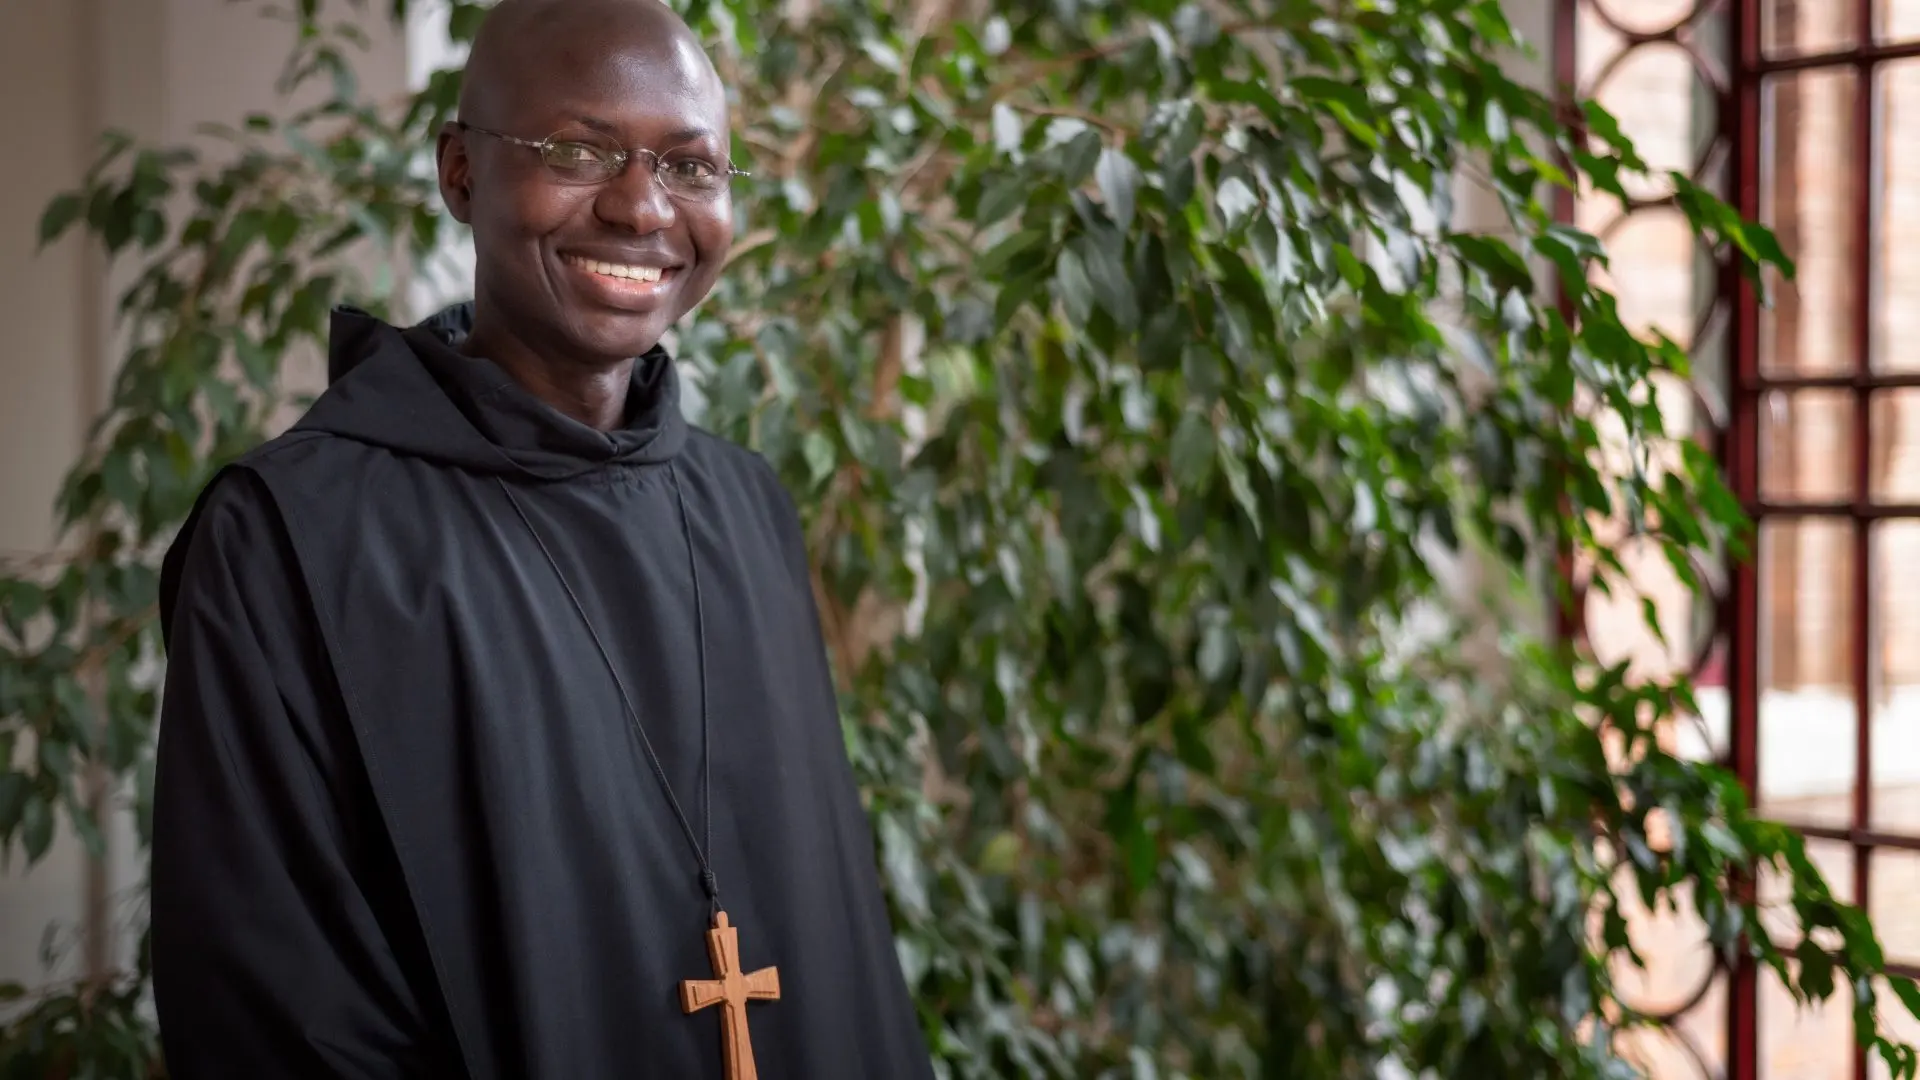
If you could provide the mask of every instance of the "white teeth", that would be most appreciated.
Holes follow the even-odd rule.
[[[567,261],[597,274],[604,276],[647,282],[658,282],[662,276],[662,270],[658,267],[632,266],[603,262],[574,257],[569,257]]]

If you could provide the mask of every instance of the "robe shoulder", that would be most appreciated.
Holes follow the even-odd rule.
[[[765,501],[769,507],[785,513],[793,513],[793,501],[770,462],[761,454],[701,428],[691,427],[685,452],[695,459],[710,466],[723,475],[730,475],[746,485],[754,497]]]
[[[159,586],[162,638],[170,647],[175,609],[190,564],[194,565],[198,578],[213,572],[216,567],[231,564],[229,571],[251,574],[265,572],[291,582],[298,579],[291,550],[288,544],[257,544],[258,540],[286,532],[272,495],[253,466],[278,449],[312,440],[285,436],[262,445],[216,473],[204,487],[163,558]]]
[[[274,482],[314,491],[326,489],[345,472],[354,490],[364,490],[363,481],[383,468],[395,466],[407,456],[390,449],[322,431],[295,429],[263,444],[238,459],[208,485],[200,500],[203,508],[234,472],[248,471]],[[681,455],[689,465],[708,471],[718,480],[731,483],[741,497],[793,531],[791,539],[798,540],[798,506],[773,466],[759,453],[699,427],[689,427],[689,437]],[[265,492],[253,492],[237,497],[252,498]]]
[[[301,555],[357,542],[359,532],[352,525],[385,514],[415,514],[420,473],[407,467],[420,463],[386,448],[322,431],[296,428],[264,443],[225,468],[208,483],[163,560],[159,594],[163,639],[170,644],[174,608],[195,545],[226,551],[247,573],[267,575],[295,592],[303,580]],[[798,506],[774,469],[762,455],[702,429],[692,428],[682,455],[685,466],[707,478],[729,524],[751,523],[798,581],[807,581],[807,557]],[[263,546],[253,542],[267,531],[300,532],[299,541]],[[429,465],[425,475],[460,471]],[[204,537],[213,519],[215,536]]]
[[[745,505],[760,515],[773,532],[777,545],[804,571],[806,555],[799,509],[793,497],[770,462],[762,454],[695,427],[690,432],[687,449],[690,457],[704,465],[724,484],[731,484],[742,497]]]

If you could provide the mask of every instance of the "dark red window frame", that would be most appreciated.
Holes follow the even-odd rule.
[[[1731,167],[1725,196],[1749,219],[1762,219],[1763,97],[1770,79],[1807,70],[1852,70],[1855,90],[1851,122],[1854,153],[1848,177],[1856,209],[1850,248],[1853,283],[1850,370],[1835,374],[1786,374],[1762,370],[1761,308],[1755,287],[1723,261],[1717,273],[1721,302],[1730,309],[1728,422],[1715,441],[1733,491],[1758,524],[1810,520],[1845,521],[1851,532],[1852,568],[1850,616],[1854,625],[1848,664],[1856,717],[1854,778],[1850,822],[1846,827],[1787,821],[1811,839],[1845,843],[1853,852],[1851,895],[1866,904],[1876,850],[1920,851],[1920,835],[1873,828],[1873,566],[1871,539],[1874,522],[1900,518],[1920,520],[1920,504],[1880,502],[1870,498],[1876,394],[1920,386],[1920,369],[1898,372],[1874,370],[1873,265],[1877,170],[1876,69],[1891,61],[1920,58],[1920,41],[1875,42],[1876,0],[1800,0],[1800,4],[1849,5],[1854,23],[1851,48],[1801,55],[1767,56],[1762,37],[1763,6],[1787,0],[1697,0],[1695,16],[1718,9],[1726,20],[1729,50],[1725,85],[1719,87],[1719,115]],[[1848,500],[1822,502],[1763,500],[1761,483],[1768,459],[1760,408],[1769,393],[1808,390],[1842,391],[1851,395],[1852,495]],[[1718,601],[1718,623],[1727,636],[1725,673],[1731,716],[1727,763],[1752,795],[1759,798],[1760,762],[1760,740],[1760,650],[1764,634],[1760,571],[1754,560],[1731,567],[1730,588]],[[1745,962],[1729,972],[1725,1075],[1736,1080],[1756,1080],[1760,1074],[1759,970]],[[1585,5],[1606,5],[1609,0],[1555,0],[1553,54],[1558,85],[1576,90],[1578,14]],[[1616,25],[1627,48],[1673,39],[1670,33],[1636,33]],[[1558,191],[1556,208],[1565,221],[1574,218],[1574,194]],[[1856,1050],[1853,1072],[1858,1080],[1871,1076],[1866,1053]],[[1920,967],[1890,964],[1902,973],[1920,977]],[[1612,0],[1617,11],[1631,0]]]

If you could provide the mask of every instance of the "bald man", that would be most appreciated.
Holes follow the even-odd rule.
[[[165,1050],[173,1078],[918,1079],[932,1073],[892,940],[868,827],[848,764],[794,507],[763,460],[687,425],[662,335],[713,286],[731,242],[733,182],[724,89],[692,34],[657,0],[509,0],[493,11],[475,45],[459,114],[438,141],[439,186],[451,214],[472,226],[477,258],[473,301],[404,330],[348,310],[334,318],[330,388],[295,427],[217,476],[168,555],[161,588],[169,663],[159,746],[152,876],[152,965]]]

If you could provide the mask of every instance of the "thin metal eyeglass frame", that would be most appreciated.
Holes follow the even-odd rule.
[[[548,169],[557,179],[572,186],[591,186],[609,182],[623,174],[636,155],[645,155],[653,161],[652,170],[655,180],[670,194],[676,193],[676,187],[660,172],[666,159],[649,148],[620,148],[616,150],[617,158],[612,172],[605,177],[587,182],[570,181],[548,163]],[[536,150],[541,153],[545,165],[545,154],[556,141],[553,135],[541,140],[531,140],[456,120],[454,123],[460,130],[489,136],[511,144]],[[734,177],[750,177],[752,173],[739,169],[727,159],[723,175],[730,179]],[[723,184],[707,192],[694,192],[693,197],[715,198],[728,190],[728,185]]]

